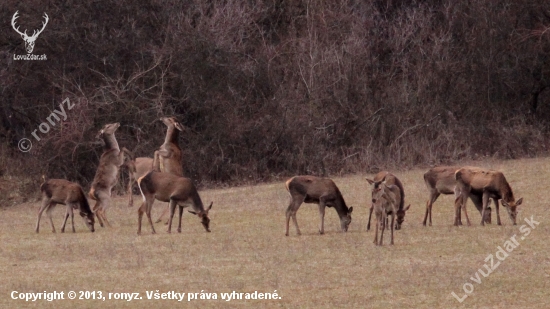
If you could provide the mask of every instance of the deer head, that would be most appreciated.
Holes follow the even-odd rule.
[[[35,45],[35,41],[40,33],[43,31],[49,20],[48,14],[44,13],[45,22],[43,22],[43,26],[41,27],[43,28],[38,31],[33,29],[33,33],[30,37],[26,33],[27,29],[23,33],[19,31],[19,27],[16,27],[15,22],[18,17],[19,19],[18,12],[19,11],[16,11],[12,18],[11,24],[14,30],[19,34],[20,34],[23,39],[25,43],[25,46],[27,53],[31,54],[33,50]]]

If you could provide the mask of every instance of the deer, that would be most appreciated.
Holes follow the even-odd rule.
[[[97,134],[96,139],[102,139],[104,142],[104,147],[95,176],[88,194],[91,199],[96,201],[93,210],[97,217],[101,227],[104,227],[104,223],[110,227],[111,226],[105,215],[106,209],[110,206],[112,189],[116,185],[120,166],[124,163],[126,155],[133,159],[132,153],[124,147],[120,149],[114,133],[119,127],[121,123],[106,124]]]
[[[179,221],[177,231],[181,233],[182,214],[185,207],[192,206],[193,210],[187,211],[199,217],[203,226],[207,232],[211,232],[209,225],[210,221],[208,214],[212,207],[213,202],[210,203],[209,207],[205,209],[202,201],[193,182],[188,178],[178,176],[168,173],[164,173],[155,171],[151,171],[137,180],[143,200],[142,206],[138,209],[138,230],[137,234],[141,235],[142,218],[144,213],[146,214],[153,233],[156,234],[151,217],[151,211],[154,201],[157,200],[165,202],[169,202],[170,214],[167,232],[171,233],[172,220],[175,212],[176,205],[179,206]]]
[[[374,245],[383,245],[383,236],[388,216],[391,215],[391,226],[390,224],[391,236],[390,245],[394,245],[394,226],[394,222],[398,212],[399,204],[402,199],[401,193],[402,189],[398,186],[394,184],[388,186],[386,183],[382,183],[372,190],[372,203],[376,217],[376,222],[377,222],[374,241]],[[378,242],[378,231],[381,230],[381,234]],[[407,209],[411,206],[408,204]]]
[[[455,177],[457,184],[455,191],[458,196],[455,200],[455,226],[458,226],[458,218],[460,215],[460,208],[464,208],[464,212],[469,226],[470,224],[465,205],[468,197],[470,197],[476,206],[482,206],[481,216],[482,216],[481,224],[483,227],[485,222],[483,219],[488,207],[491,197],[495,200],[497,219],[497,225],[501,225],[498,200],[501,200],[502,205],[507,211],[510,219],[514,225],[516,225],[517,207],[521,205],[523,200],[521,197],[516,201],[510,186],[502,172],[474,167],[463,167],[455,172]]]
[[[33,30],[33,34],[30,36],[27,35],[26,30],[24,32],[20,32],[18,27],[16,27],[16,19],[19,18],[18,13],[18,11],[16,11],[12,18],[11,24],[13,28],[23,39],[25,43],[25,48],[28,54],[31,54],[34,48],[37,37],[42,33],[46,26],[49,20],[48,14],[44,13],[44,17],[45,21],[42,24],[42,28],[39,30]]]
[[[94,214],[91,209],[85,194],[82,188],[79,184],[62,179],[52,179],[46,180],[43,175],[43,182],[40,187],[42,198],[42,204],[39,210],[36,225],[35,232],[39,234],[39,229],[42,213],[46,210],[51,226],[53,234],[56,232],[53,222],[51,212],[57,204],[61,204],[66,205],[66,212],[63,224],[61,228],[61,232],[64,233],[67,220],[69,216],[71,217],[72,231],[75,233],[73,209],[78,209],[80,215],[91,232],[95,232],[94,225]]]
[[[406,212],[410,209],[410,204],[408,207],[404,207],[404,195],[405,197],[403,186],[401,182],[396,176],[389,172],[385,171],[381,171],[375,175],[373,179],[366,178],[366,180],[373,186],[372,193],[374,197],[374,194],[382,183],[386,184],[387,186],[394,185],[399,189],[399,198],[396,216],[395,230],[400,230],[405,218]],[[370,230],[370,225],[372,213],[374,208],[374,204],[371,204],[369,211],[369,217],[367,225],[367,231]],[[387,222],[383,225],[386,226]]]
[[[454,194],[456,185],[455,172],[462,168],[458,166],[440,166],[429,169],[424,175],[424,180],[429,192],[429,198],[426,204],[426,211],[422,226],[426,226],[427,220],[429,215],[429,226],[432,226],[432,208],[433,204],[441,194],[447,195]],[[489,206],[485,215],[485,222],[491,224],[491,209]],[[476,207],[481,214],[482,211],[481,204],[475,204]],[[463,225],[459,216],[458,221],[459,225]],[[498,202],[495,198],[495,204]]]
[[[348,208],[340,191],[336,185],[331,179],[312,176],[295,176],[286,181],[286,188],[290,195],[290,202],[286,212],[286,230],[285,235],[289,236],[289,224],[291,216],[296,229],[297,235],[301,235],[296,216],[298,210],[302,203],[318,203],[320,219],[319,234],[324,234],[324,223],[325,207],[334,207],[340,219],[341,231],[346,233],[351,222],[351,215],[353,207]]]

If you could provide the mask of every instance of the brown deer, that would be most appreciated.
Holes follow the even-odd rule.
[[[404,195],[405,197],[403,186],[400,180],[396,176],[389,172],[385,171],[382,171],[377,174],[371,179],[366,178],[369,184],[373,185],[372,194],[374,194],[375,190],[379,188],[380,184],[385,183],[387,186],[396,185],[400,192],[396,217],[395,229],[400,230],[405,218],[406,213],[409,209],[410,205],[405,208],[404,205]],[[367,227],[367,231],[370,230],[370,225],[372,213],[374,208],[373,203],[369,210],[369,217]]]
[[[210,232],[209,225],[210,221],[208,214],[213,205],[212,201],[209,207],[205,209],[196,188],[193,183],[189,178],[181,177],[168,173],[164,173],[152,171],[137,180],[144,201],[138,211],[138,230],[137,234],[141,235],[141,227],[143,212],[147,215],[153,234],[156,234],[151,217],[151,210],[155,199],[165,202],[169,202],[170,214],[167,233],[171,233],[172,220],[175,212],[176,205],[179,205],[179,217],[178,232],[181,233],[181,227],[183,207],[193,206],[193,211],[189,210],[189,212],[198,216],[201,220],[203,226],[207,232]]]
[[[38,215],[35,232],[39,233],[40,220],[43,212],[46,210],[52,228],[52,232],[56,233],[52,218],[51,212],[57,204],[61,204],[66,205],[66,212],[61,232],[64,233],[67,220],[69,216],[71,217],[72,231],[75,233],[73,209],[79,209],[80,216],[84,219],[85,224],[89,228],[91,232],[94,232],[94,214],[90,208],[88,201],[83,190],[79,184],[62,179],[50,179],[46,181],[45,177],[43,176],[44,181],[40,187],[42,198],[42,204],[39,210]]]
[[[429,215],[429,226],[432,226],[432,208],[433,204],[441,194],[447,195],[454,194],[456,185],[455,172],[461,168],[458,166],[440,166],[429,169],[424,175],[424,180],[430,195],[426,205],[426,213],[422,224],[425,226]],[[485,223],[491,223],[491,209],[489,206],[485,215]],[[481,204],[475,204],[476,207],[481,215]],[[460,216],[458,219],[460,225],[462,225]],[[495,204],[498,202],[495,198]]]
[[[183,131],[183,126],[173,117],[164,117],[160,119],[167,127],[166,137],[164,142],[154,154],[154,162],[159,162],[154,164],[155,171],[159,171],[172,174],[178,176],[183,177],[182,156],[182,152],[178,141],[179,131]],[[171,206],[167,205],[155,223],[161,222],[163,216],[167,213]]]
[[[483,169],[475,167],[464,167],[455,172],[455,178],[457,182],[457,187],[456,189],[458,196],[455,201],[455,226],[458,225],[458,218],[460,214],[460,208],[464,208],[464,212],[469,226],[470,224],[465,205],[468,197],[470,197],[476,206],[482,206],[481,214],[483,219],[491,197],[495,200],[497,219],[497,225],[501,225],[498,200],[500,199],[502,204],[506,209],[513,224],[516,225],[517,208],[522,202],[522,198],[515,200],[513,192],[504,175],[498,171]],[[483,226],[485,222],[482,218],[481,225]]]
[[[374,241],[374,245],[383,245],[383,236],[386,225],[388,215],[391,215],[391,224],[390,222],[391,238],[390,245],[394,245],[394,238],[393,234],[394,228],[394,222],[398,212],[399,204],[401,200],[401,188],[398,186],[393,184],[388,186],[384,183],[382,183],[372,190],[372,203],[376,217],[376,222],[377,222]],[[381,229],[381,234],[378,242],[378,233]],[[408,204],[407,209],[411,206]]]
[[[124,154],[126,154],[132,159],[132,154],[125,148],[120,149],[115,136],[115,132],[119,127],[120,123],[112,123],[104,126],[100,131],[96,137],[97,139],[101,138],[104,142],[104,149],[100,159],[96,174],[91,186],[89,193],[89,197],[97,202],[93,209],[97,217],[101,227],[105,227],[103,221],[110,227],[110,224],[105,216],[105,212],[111,202],[111,193],[112,189],[117,183],[119,168],[124,162]]]
[[[297,231],[297,235],[302,235],[297,223],[296,214],[302,203],[318,203],[320,219],[319,233],[324,235],[324,221],[325,207],[334,207],[338,214],[340,219],[341,228],[342,232],[347,232],[351,219],[351,214],[354,207],[347,207],[342,195],[338,188],[332,180],[328,178],[323,178],[312,176],[296,176],[289,179],[286,183],[286,187],[291,196],[290,203],[286,211],[286,231],[285,235],[289,236],[289,224],[291,216]]]

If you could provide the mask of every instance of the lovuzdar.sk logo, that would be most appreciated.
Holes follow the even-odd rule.
[[[19,31],[19,26],[16,26],[16,19],[19,18],[17,10],[12,18],[11,24],[13,28],[23,39],[25,44],[25,48],[27,52],[27,55],[14,55],[14,60],[46,60],[46,54],[40,55],[36,55],[32,54],[35,46],[35,42],[39,35],[43,32],[45,28],[48,23],[49,19],[48,15],[45,12],[43,18],[46,20],[42,22],[42,28],[39,30],[33,30],[33,35],[27,35],[27,29],[23,32]]]

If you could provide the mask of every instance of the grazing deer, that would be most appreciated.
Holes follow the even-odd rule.
[[[398,209],[401,198],[401,188],[398,186],[393,184],[388,186],[384,183],[381,183],[380,185],[373,189],[372,196],[372,203],[376,217],[377,222],[374,241],[374,245],[383,245],[383,236],[386,225],[387,216],[391,214],[391,222],[390,226],[391,234],[390,246],[394,244],[394,238],[393,234],[394,228],[394,222],[398,213]],[[378,242],[378,231],[381,230],[381,234]],[[407,209],[411,206],[408,204]]]
[[[132,190],[134,183],[136,183],[139,178],[145,175],[150,171],[153,170],[153,158],[145,157],[138,157],[133,160],[128,160],[125,164],[128,169],[128,175],[129,179],[128,186],[128,192],[129,198],[128,203],[128,207],[133,207],[133,197]]]
[[[132,159],[132,154],[125,148],[120,149],[114,134],[121,124],[118,123],[106,124],[100,131],[96,137],[96,139],[102,138],[104,142],[104,149],[100,159],[98,168],[89,193],[89,197],[97,202],[93,209],[97,217],[101,227],[104,227],[103,220],[109,227],[110,225],[105,215],[105,212],[111,202],[111,193],[112,189],[117,183],[119,168],[124,162],[124,154],[126,154]]]
[[[193,183],[189,178],[181,177],[168,173],[164,173],[152,171],[137,180],[144,201],[138,211],[138,230],[137,234],[141,235],[141,227],[143,212],[147,215],[153,234],[156,234],[151,217],[151,210],[155,199],[165,202],[169,202],[170,210],[170,214],[167,233],[171,233],[171,227],[176,205],[179,205],[179,217],[178,232],[181,233],[181,227],[183,207],[193,206],[193,211],[189,210],[189,212],[198,216],[201,220],[203,226],[207,232],[210,232],[209,225],[210,220],[208,214],[212,206],[212,201],[209,207],[205,209],[196,188]]]
[[[45,177],[43,176],[44,181],[40,187],[42,198],[42,204],[39,210],[38,215],[35,232],[39,233],[40,220],[44,210],[46,210],[52,228],[52,232],[56,233],[52,218],[51,212],[57,204],[61,204],[66,205],[66,212],[61,232],[64,233],[67,220],[70,215],[71,217],[72,231],[75,233],[73,209],[79,209],[80,216],[84,219],[85,224],[89,228],[91,232],[94,232],[94,214],[91,210],[87,199],[83,190],[80,185],[63,179],[50,179],[46,181]]]
[[[291,197],[290,203],[286,211],[286,231],[285,235],[289,236],[289,223],[291,216],[299,236],[301,233],[297,223],[296,214],[302,203],[317,203],[319,208],[320,221],[319,233],[324,235],[324,221],[325,207],[334,207],[338,214],[340,219],[341,227],[342,232],[347,232],[351,219],[351,214],[354,207],[347,207],[342,195],[338,188],[332,180],[328,178],[321,178],[313,176],[296,176],[289,179],[286,183],[286,187]]]
[[[449,195],[455,193],[456,181],[455,176],[455,172],[461,168],[458,166],[440,166],[429,169],[424,175],[424,180],[430,194],[429,198],[426,204],[426,213],[422,224],[425,226],[429,215],[429,226],[432,226],[432,208],[433,204],[441,194]],[[491,223],[491,209],[489,206],[485,215],[485,223]],[[481,214],[482,211],[481,204],[475,204],[476,207]],[[462,225],[460,216],[458,219],[459,224]],[[498,202],[495,198],[495,204]]]
[[[455,178],[457,182],[457,194],[459,194],[455,201],[455,226],[459,224],[457,218],[460,214],[460,208],[464,208],[464,212],[469,226],[470,222],[467,214],[465,205],[468,197],[470,197],[476,206],[480,205],[482,208],[482,218],[487,211],[487,207],[492,197],[495,201],[497,220],[497,225],[501,225],[498,200],[500,199],[502,204],[506,209],[513,224],[516,225],[517,208],[522,202],[522,198],[515,200],[512,190],[505,177],[502,172],[472,167],[464,167],[455,172]],[[483,218],[480,225],[484,225]]]
[[[384,183],[388,186],[393,185],[397,186],[400,191],[396,217],[397,217],[395,227],[396,230],[400,230],[405,218],[406,213],[409,209],[410,205],[404,209],[404,195],[405,197],[403,186],[400,180],[394,175],[386,171],[382,171],[376,174],[372,180],[367,178],[366,179],[373,187],[372,194],[374,194],[375,190],[379,188],[380,184]],[[369,212],[369,217],[367,227],[367,231],[370,230],[370,226],[371,218],[374,206],[372,203]]]
[[[154,154],[154,158],[155,166],[155,171],[159,171],[172,174],[178,176],[183,177],[182,156],[182,152],[178,144],[179,131],[183,131],[183,126],[173,117],[163,117],[159,119],[167,126],[166,138],[164,142]],[[155,223],[161,222],[163,216],[167,213],[170,208],[169,204],[161,214]]]

